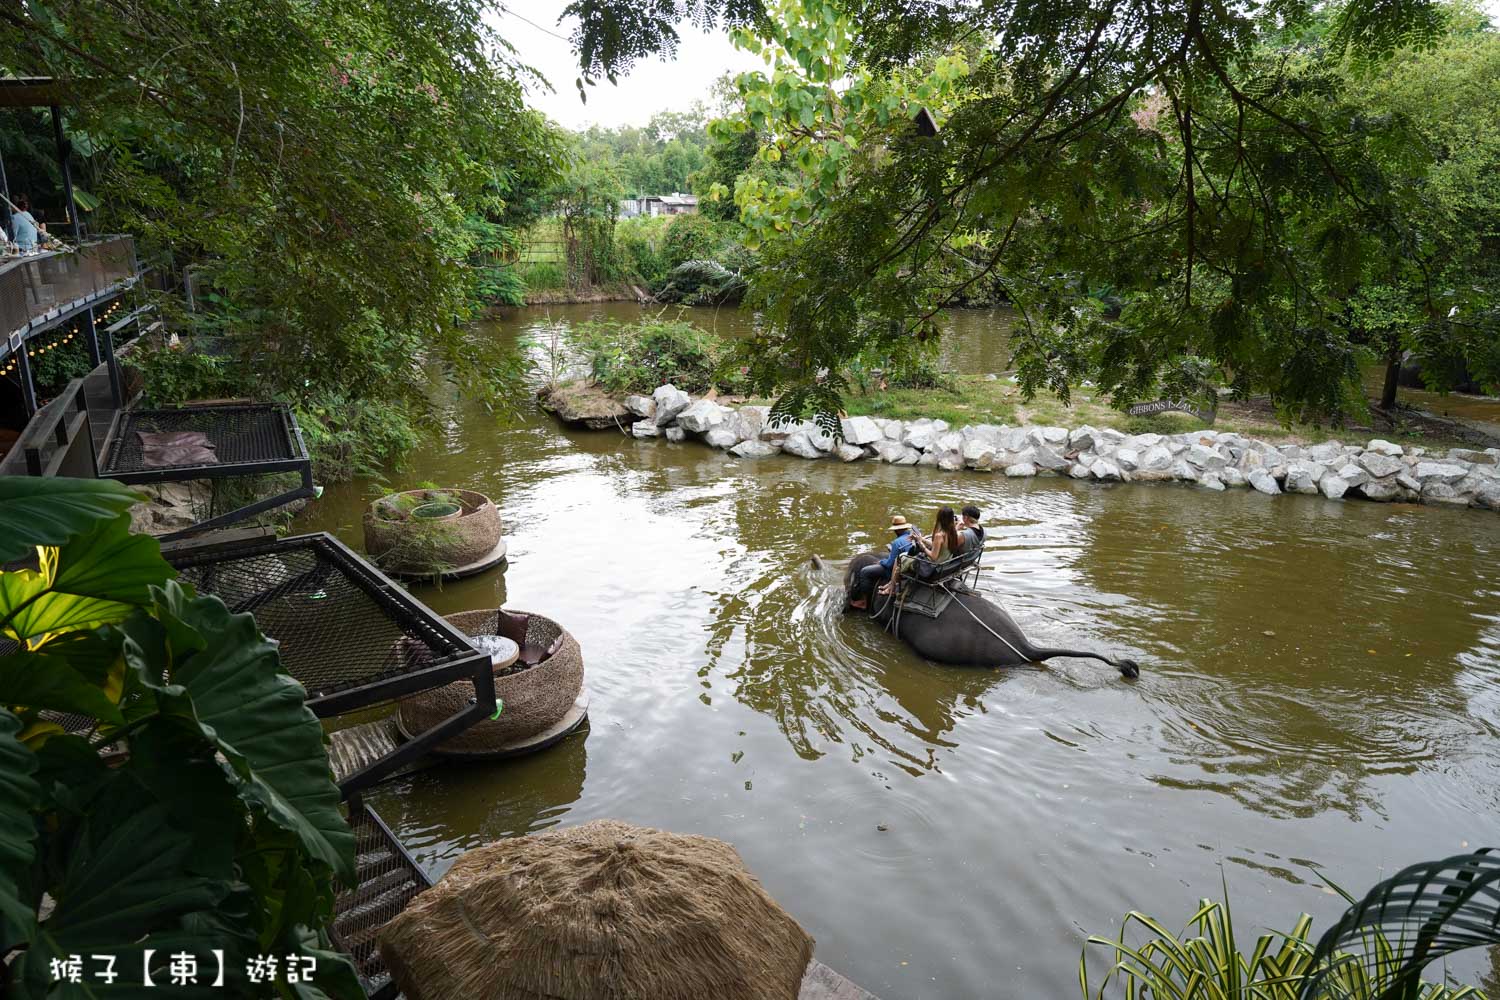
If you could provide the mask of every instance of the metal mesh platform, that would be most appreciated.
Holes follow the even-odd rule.
[[[280,642],[283,665],[307,689],[309,706],[320,716],[334,715],[461,678],[487,677],[489,659],[470,644],[467,638],[330,535],[314,534],[250,543],[206,546],[168,554],[183,579],[201,592],[216,595],[233,611],[253,613],[262,632]]]
[[[381,928],[403,910],[418,893],[430,886],[431,882],[376,813],[357,803],[351,810],[350,825],[355,835],[358,884],[356,888],[340,890],[335,903],[335,916],[330,931],[337,947],[352,957],[368,996],[374,1000],[387,1000],[397,995],[398,990],[378,952],[376,937]]]
[[[288,406],[272,403],[205,405],[168,409],[120,411],[117,427],[108,442],[101,476],[129,482],[158,481],[301,470],[310,461]],[[201,432],[213,444],[217,463],[160,467],[147,464],[140,438],[141,433]]]

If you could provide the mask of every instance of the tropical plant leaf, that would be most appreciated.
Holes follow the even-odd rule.
[[[124,624],[126,658],[144,686],[157,690],[160,710],[196,725],[224,757],[224,767],[245,803],[264,811],[275,823],[297,836],[306,852],[350,882],[354,880],[354,838],[339,809],[339,792],[332,780],[320,723],[305,705],[305,690],[282,669],[275,644],[260,634],[250,614],[233,614],[215,597],[189,598],[179,585],[171,582],[156,591],[156,623],[138,617]]]
[[[0,658],[0,698],[9,706],[83,714],[118,725],[124,722],[118,708],[99,684],[91,681],[76,669],[68,658],[50,653],[22,652]]]
[[[1467,948],[1500,944],[1500,853],[1487,849],[1411,866],[1375,886],[1321,937],[1314,951],[1311,974],[1298,995],[1303,1000],[1344,1000],[1354,995],[1346,984],[1361,981],[1360,998],[1392,1000],[1418,994],[1421,972],[1430,962]]]
[[[0,619],[8,636],[35,646],[60,633],[97,627],[123,620],[135,607],[151,603],[151,588],[171,578],[176,572],[160,556],[159,543],[149,536],[130,534],[127,518],[116,517],[66,541],[61,547],[40,547],[39,569],[0,573]]]
[[[5,952],[14,944],[29,937],[34,921],[34,911],[19,898],[24,873],[33,862],[37,832],[31,809],[40,792],[33,775],[37,769],[36,756],[17,739],[22,722],[13,714],[0,708],[0,952]]]
[[[202,952],[205,942],[176,928],[183,917],[212,909],[231,892],[231,882],[190,873],[194,836],[171,822],[168,805],[157,802],[133,809],[123,788],[105,797],[89,813],[61,856],[65,860],[61,880],[55,891],[56,909],[38,925],[29,946],[17,963],[23,996],[53,996],[50,962],[70,955],[115,954],[122,981],[111,988],[89,983],[86,990],[75,989],[72,995],[85,996],[131,993],[129,982],[140,983],[142,949],[153,948],[164,958],[170,948]]]
[[[113,480],[0,476],[0,563],[26,557],[36,545],[56,546],[88,531],[100,520],[111,519],[127,511],[140,497]]]

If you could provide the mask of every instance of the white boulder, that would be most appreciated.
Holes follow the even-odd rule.
[[[654,418],[656,410],[656,404],[651,397],[635,394],[625,396],[622,403],[628,411],[640,418]]]
[[[1263,468],[1257,468],[1248,475],[1248,481],[1252,487],[1260,492],[1270,495],[1280,495],[1281,490],[1273,476]]]
[[[816,459],[824,457],[826,453],[814,444],[807,430],[803,428],[798,428],[787,437],[782,444],[782,450],[787,453],[807,459]]]
[[[1401,446],[1382,439],[1372,439],[1366,447],[1366,452],[1373,452],[1379,455],[1390,457],[1398,457],[1404,455],[1404,450]]]
[[[1082,452],[1095,447],[1097,431],[1089,425],[1085,425],[1071,431],[1068,437],[1068,444],[1069,450]]]
[[[1468,469],[1462,465],[1454,463],[1430,462],[1423,462],[1417,464],[1415,468],[1415,476],[1426,484],[1434,482],[1446,484],[1456,483],[1467,475]]]
[[[841,422],[842,433],[846,442],[852,445],[861,446],[872,444],[882,439],[883,435],[881,430],[870,417],[866,416],[844,417]]]
[[[739,443],[741,439],[735,431],[723,426],[711,428],[705,435],[703,439],[709,446],[724,450],[730,449]]]
[[[688,432],[702,434],[725,422],[726,410],[714,401],[701,399],[692,403],[677,415],[677,424]]]
[[[994,445],[986,439],[977,436],[965,442],[962,451],[963,460],[970,468],[986,470],[991,468],[996,452]]]
[[[742,458],[760,458],[773,456],[780,452],[779,446],[765,441],[755,440],[747,440],[733,447],[730,451],[732,455]]]
[[[864,457],[864,449],[859,446],[846,442],[836,445],[835,454],[845,463],[856,461]]]
[[[1327,473],[1318,481],[1318,488],[1324,496],[1330,499],[1338,499],[1342,497],[1349,487],[1349,483],[1334,473]]]
[[[1378,480],[1393,476],[1397,473],[1404,470],[1404,464],[1397,458],[1372,451],[1367,451],[1359,456],[1357,464],[1364,469],[1372,480]]]
[[[657,426],[665,426],[691,405],[692,401],[689,395],[669,383],[657,388],[653,393],[655,408],[654,420]]]
[[[1036,466],[1029,462],[1020,462],[1005,467],[1004,474],[1008,477],[1028,477],[1035,476],[1037,472]]]
[[[1225,468],[1227,464],[1226,458],[1215,448],[1205,446],[1200,443],[1195,443],[1189,446],[1186,457],[1187,461],[1198,468],[1207,471],[1215,471]]]

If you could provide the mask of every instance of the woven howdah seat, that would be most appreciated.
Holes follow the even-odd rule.
[[[472,755],[498,754],[550,731],[574,712],[583,687],[584,665],[579,643],[558,623],[541,615],[497,609],[469,611],[446,616],[449,623],[470,636],[499,635],[514,641],[520,652],[515,662],[497,667],[493,673],[495,697],[502,707],[499,716],[479,723],[435,748],[437,753]],[[473,682],[460,680],[441,688],[421,692],[400,700],[396,719],[403,735],[409,736],[420,732],[474,697]]]
[[[578,1000],[795,1000],[812,956],[814,939],[762,889],[731,844],[710,838],[669,833],[612,820],[597,821],[495,843],[463,854],[435,886],[419,895],[378,934],[379,952],[407,1000],[540,1000],[545,997]]]

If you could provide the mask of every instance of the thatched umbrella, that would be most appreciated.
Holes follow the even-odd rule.
[[[714,839],[668,833],[612,820],[597,820],[582,825],[496,843],[463,854],[438,884],[420,895],[379,933],[380,953],[408,1000],[715,1000],[794,1000],[813,951],[813,940],[759,885],[730,844]]]

